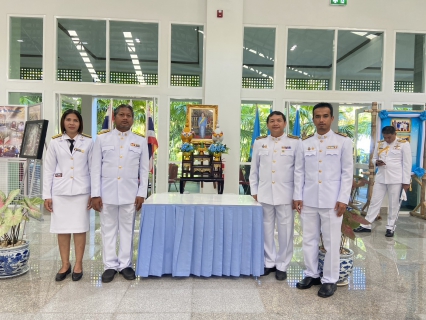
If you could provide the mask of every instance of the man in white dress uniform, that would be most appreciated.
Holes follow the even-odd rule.
[[[121,105],[114,110],[115,129],[99,135],[95,142],[93,150],[91,182],[92,186],[91,192],[92,198],[92,205],[95,210],[100,212],[101,230],[103,246],[103,261],[105,270],[102,276],[102,282],[111,282],[118,270],[126,280],[135,280],[135,273],[132,267],[133,235],[135,212],[140,210],[147,194],[148,174],[149,159],[147,142],[144,137],[131,131],[134,117],[133,107],[126,105]],[[117,232],[120,236],[118,256],[116,252]]]
[[[286,125],[286,119],[282,112],[274,111],[267,117],[267,125],[272,135],[257,138],[253,146],[253,153],[249,180],[252,195],[255,200],[260,202],[263,208],[264,234],[264,250],[265,260],[264,276],[274,271],[276,279],[281,281],[287,278],[286,272],[293,254],[294,217],[292,200],[293,200],[294,179],[295,172],[302,173],[302,148],[301,141],[298,137],[284,134],[284,129]],[[279,251],[277,252],[274,238],[275,222],[277,222]]]
[[[388,216],[385,237],[393,237],[394,233],[396,219],[399,209],[399,202],[401,189],[408,190],[410,185],[412,165],[412,158],[410,144],[405,140],[401,140],[397,139],[395,127],[391,126],[387,126],[382,129],[384,140],[378,142],[375,149],[372,161],[378,168],[373,189],[373,194],[371,199],[371,203],[368,209],[366,219],[372,224],[379,213],[382,202],[386,193],[388,194],[389,204]],[[371,232],[371,225],[362,225],[354,230],[354,232]]]
[[[328,103],[318,103],[313,110],[313,121],[318,132],[303,139],[304,170],[302,176],[302,183],[295,182],[295,186],[301,185],[301,189],[295,191],[294,206],[301,215],[303,231],[303,248],[305,267],[305,278],[296,285],[298,289],[307,289],[314,285],[321,285],[318,295],[325,298],[332,296],[337,288],[336,283],[339,279],[340,251],[340,245],[342,216],[346,209],[350,195],[353,177],[352,141],[343,135],[330,130],[331,124],[334,119],[332,106]],[[318,271],[318,254],[319,242],[321,233],[326,252],[322,280]]]

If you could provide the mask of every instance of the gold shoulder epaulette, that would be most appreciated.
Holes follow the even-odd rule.
[[[110,132],[110,129],[106,129],[108,130],[103,130],[99,132],[98,131],[98,135],[99,135]]]
[[[346,137],[347,137],[347,134],[340,132],[334,131],[335,133],[341,136]]]
[[[52,136],[52,139],[54,139],[58,138],[62,136],[62,133]]]
[[[296,139],[300,139],[300,137],[289,134],[286,136],[289,138]]]
[[[81,133],[81,135],[88,138],[92,138],[93,137],[84,133]]]
[[[256,138],[256,140],[258,140],[262,139],[267,138],[267,135],[263,135]]]
[[[402,139],[398,139],[397,142],[402,143],[404,143],[408,141],[403,139]]]
[[[307,136],[302,139],[303,140],[305,140],[315,135],[313,134],[311,134]]]
[[[136,132],[131,131],[133,132],[133,133],[139,136],[144,137],[145,137],[143,134]]]

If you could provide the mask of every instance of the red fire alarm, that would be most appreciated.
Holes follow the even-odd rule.
[[[217,10],[217,16],[218,18],[222,18],[223,16],[223,10]]]

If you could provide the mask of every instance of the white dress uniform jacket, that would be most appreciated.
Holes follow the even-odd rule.
[[[99,134],[96,140],[93,148],[92,165],[92,188],[91,193],[92,197],[102,197],[102,202],[108,204],[120,205],[134,203],[136,196],[146,198],[147,194],[149,163],[148,146],[145,138],[130,131],[122,132],[115,129],[108,132]]]
[[[372,160],[374,164],[380,159],[386,163],[386,165],[377,167],[378,171],[375,178],[376,182],[384,184],[410,184],[411,179],[412,159],[410,144],[403,140],[396,139],[390,144],[384,141],[379,141],[376,146]]]
[[[348,204],[349,200],[353,178],[353,154],[352,141],[348,138],[342,135],[330,131],[324,135],[320,135],[316,133],[302,141],[303,146],[304,164],[304,168],[300,183],[295,181],[295,186],[300,186],[303,188],[295,191],[295,200],[303,200],[303,205],[316,208],[334,208],[337,202]]]
[[[258,138],[253,145],[253,153],[249,180],[252,195],[257,195],[258,202],[272,205],[291,204],[293,199],[294,187],[295,181],[301,182],[301,176],[296,179],[295,174],[301,175],[303,170],[303,161],[302,144],[299,138],[290,138],[284,134],[280,137],[276,137],[269,136],[262,138]]]
[[[91,138],[80,134],[75,137],[74,148],[71,154],[69,147],[70,145],[67,139],[71,139],[65,134],[54,136],[48,147],[43,169],[44,170],[43,179],[43,199],[52,199],[52,195],[64,195],[68,196],[84,194],[89,194],[91,181],[90,178],[90,161],[92,154],[92,148],[93,144]]]

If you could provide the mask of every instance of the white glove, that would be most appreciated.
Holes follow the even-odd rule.
[[[401,196],[400,195],[400,200],[407,201],[407,197],[406,193],[404,189],[402,189]]]

